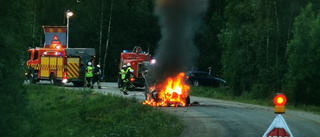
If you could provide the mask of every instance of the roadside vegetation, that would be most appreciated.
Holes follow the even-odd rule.
[[[266,106],[274,106],[273,99],[278,92],[276,92],[270,95],[271,96],[267,96],[263,99],[260,99],[254,96],[254,94],[250,93],[245,93],[240,96],[234,96],[229,88],[223,88],[203,87],[204,86],[197,87],[191,86],[190,95],[193,96],[203,97],[217,99],[246,103],[259,105]],[[294,100],[287,97],[287,101],[286,105],[285,105],[287,109],[295,110],[299,110],[320,114],[320,108],[319,106],[309,105],[294,105],[296,104],[291,102]]]
[[[14,131],[20,134],[15,136],[37,136],[41,137],[54,136],[72,136],[81,137],[94,136],[98,137],[107,136],[119,136],[123,137],[140,136],[151,136],[158,137],[177,136],[181,134],[183,128],[183,124],[177,118],[166,113],[151,107],[142,105],[142,103],[133,98],[129,99],[123,97],[112,95],[104,95],[100,93],[92,92],[91,90],[83,91],[66,90],[62,88],[58,88],[53,86],[26,85],[26,94],[25,98],[27,103],[25,112],[22,116],[24,120],[21,124],[22,127],[20,131]],[[9,135],[1,135],[5,137]]]

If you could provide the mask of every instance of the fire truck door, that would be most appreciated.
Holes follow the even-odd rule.
[[[72,58],[67,58],[67,77],[70,78],[79,78],[79,67],[80,59],[76,57],[70,57]]]
[[[50,57],[50,71],[56,71],[57,61],[57,57]]]
[[[40,77],[49,77],[49,57],[41,57],[41,63],[40,61],[41,65],[39,66],[41,66],[40,71]]]
[[[57,60],[57,78],[62,78],[64,70],[63,63],[63,58],[62,57],[58,57]]]

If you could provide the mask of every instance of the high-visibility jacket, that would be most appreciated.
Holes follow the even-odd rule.
[[[131,71],[129,70],[133,68],[129,67],[126,69],[126,73],[130,72]]]
[[[101,79],[101,69],[97,67],[96,66],[93,70],[93,78],[99,80]]]
[[[93,77],[92,69],[94,69],[90,66],[87,67],[86,77]]]
[[[124,69],[121,69],[120,75],[121,73],[121,79],[124,80],[125,79],[126,73]]]

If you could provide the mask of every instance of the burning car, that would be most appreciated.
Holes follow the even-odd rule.
[[[185,74],[184,73],[180,73],[174,78],[169,77],[166,81],[160,82],[156,81],[151,83],[146,82],[147,87],[146,85],[145,99],[147,99],[142,103],[146,105],[157,106],[170,106],[174,107],[181,106],[181,107],[190,105],[190,98],[188,93],[190,89],[190,88],[184,81]]]

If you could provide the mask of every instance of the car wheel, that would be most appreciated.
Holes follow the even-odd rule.
[[[195,80],[191,83],[193,83],[193,86],[199,86],[199,82],[196,80]]]
[[[225,88],[226,84],[224,82],[220,82],[219,85],[220,88]]]

